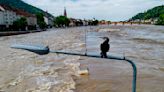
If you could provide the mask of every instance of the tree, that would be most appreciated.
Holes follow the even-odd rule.
[[[21,9],[32,14],[37,14],[39,12],[44,13],[42,14],[46,13],[46,12],[36,7],[31,5],[24,2],[24,0],[0,0],[0,5],[5,5],[13,7],[11,8]],[[52,17],[52,15],[48,13],[47,14]]]
[[[157,22],[157,25],[164,25],[164,14],[161,14]]]
[[[95,20],[91,23],[94,25],[98,25],[99,21],[97,20]]]
[[[21,18],[13,22],[14,29],[17,30],[26,30],[27,22],[26,18],[24,17]]]
[[[158,6],[148,10],[142,13],[140,13],[131,18],[130,20],[137,20],[135,19],[144,20],[148,19],[152,18],[150,19],[159,18],[160,15],[163,14],[164,14],[164,5],[160,5],[162,6]]]
[[[54,25],[58,27],[69,26],[70,20],[65,16],[59,16],[55,18],[54,21]]]
[[[90,20],[88,21],[88,25],[90,25],[95,26],[99,24],[99,21],[95,19],[94,20]]]
[[[41,29],[42,29],[46,28],[46,24],[44,20],[44,15],[42,13],[38,13],[37,15],[36,13],[37,19],[37,23]]]

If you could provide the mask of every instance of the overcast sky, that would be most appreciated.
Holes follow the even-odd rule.
[[[68,17],[86,19],[91,19],[95,18],[101,20],[103,19],[108,20],[117,21],[126,20],[137,14],[137,13],[146,11],[146,10],[154,7],[160,5],[164,5],[164,0],[22,0],[28,3],[44,10],[47,11],[55,16],[62,15],[63,15],[64,7],[66,7]]]

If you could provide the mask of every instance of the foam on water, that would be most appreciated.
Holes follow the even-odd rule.
[[[31,66],[29,66],[25,74],[27,74],[26,77],[29,76],[30,79],[32,76],[32,80],[35,81],[36,84],[35,85],[33,88],[29,88],[25,91],[28,92],[59,92],[72,92],[71,88],[72,89],[75,89],[75,83],[73,79],[72,80],[72,75],[74,75],[78,76],[78,72],[80,64],[77,62],[76,61],[80,58],[78,57],[68,57],[70,58],[63,60],[65,61],[61,63],[64,65],[60,66],[57,66],[51,62],[43,65],[39,67]]]
[[[38,57],[35,58],[34,61],[28,61],[24,62],[24,66],[23,68],[18,75],[7,83],[2,85],[0,91],[2,91],[2,92],[8,89],[9,87],[11,90],[11,87],[16,87],[22,90],[17,92],[73,92],[72,89],[75,89],[75,83],[72,77],[73,75],[75,76],[79,76],[78,74],[80,63],[77,62],[77,60],[81,57],[65,56],[59,56],[52,55],[46,57],[49,57],[45,59]],[[25,60],[25,57],[24,58]],[[59,58],[56,58],[57,57]]]

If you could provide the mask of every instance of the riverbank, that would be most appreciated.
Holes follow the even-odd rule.
[[[33,30],[29,31],[12,31],[4,32],[0,32],[0,37],[3,36],[10,36],[15,35],[26,34],[30,33],[43,32],[43,30]]]

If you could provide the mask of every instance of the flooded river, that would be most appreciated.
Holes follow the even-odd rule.
[[[97,59],[84,57],[72,56],[53,54],[42,56],[37,55],[33,53],[21,50],[11,49],[10,46],[16,43],[38,44],[47,45],[53,50],[58,50],[81,53],[85,53],[87,46],[87,53],[95,53],[100,54],[99,46],[102,41],[104,41],[100,38],[106,36],[110,38],[111,49],[108,54],[112,55],[121,56],[125,56],[130,59],[134,61],[137,65],[138,71],[137,88],[137,92],[164,92],[164,27],[160,26],[148,25],[136,25],[114,26],[109,26],[83,27],[60,29],[50,29],[49,31],[37,33],[21,35],[4,37],[0,37],[0,77],[0,92],[131,92],[132,70],[131,66],[127,63],[114,60]],[[87,67],[89,70],[89,75],[79,76],[78,71],[83,67]],[[85,32],[86,34],[86,45],[85,42]]]

